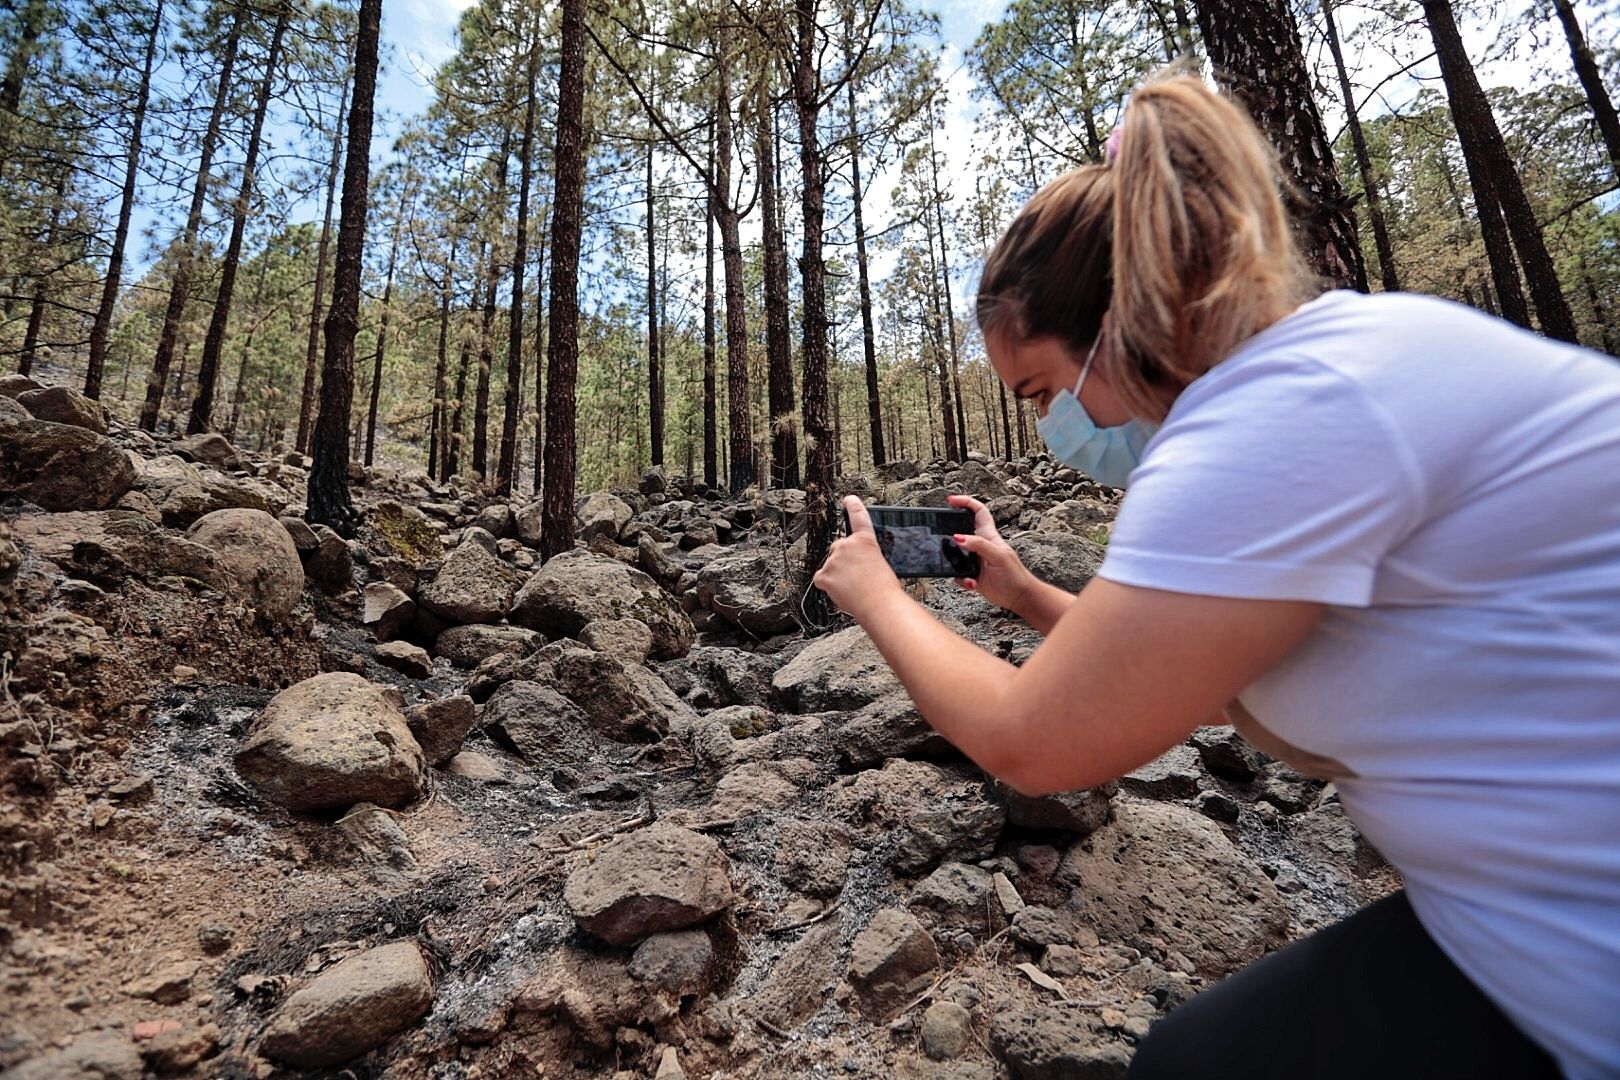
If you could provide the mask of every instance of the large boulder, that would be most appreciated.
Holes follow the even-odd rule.
[[[597,536],[616,541],[633,515],[631,507],[618,497],[606,492],[594,492],[581,499],[576,507],[577,537],[588,542]]]
[[[602,736],[620,742],[656,741],[669,731],[673,720],[690,718],[692,712],[656,674],[644,666],[570,643],[557,643],[536,654],[534,668],[538,680],[550,684],[585,713],[594,729]]]
[[[351,673],[330,672],[307,679],[274,696],[254,722],[234,760],[237,770],[265,799],[299,813],[337,813],[361,801],[396,808],[419,798],[425,787],[424,754],[409,729],[398,694]]]
[[[582,928],[613,945],[630,946],[655,933],[681,929],[704,921],[729,907],[733,898],[727,860],[716,841],[703,834],[657,822],[645,828],[616,837],[570,875],[564,889],[564,900]]]
[[[52,511],[107,509],[117,503],[136,483],[136,470],[130,459],[105,437],[85,428],[40,420],[7,416],[0,419],[0,497],[14,496]]]
[[[412,1025],[429,1010],[433,996],[431,972],[419,947],[414,942],[402,941],[366,950],[333,966],[291,995],[272,1018],[259,1047],[266,1057],[302,1069],[326,1069],[348,1061],[382,1044]]]
[[[699,605],[752,635],[763,637],[795,630],[799,625],[794,583],[802,568],[803,550],[796,545],[785,554],[781,548],[765,547],[724,553],[707,562],[696,574],[695,593]]]
[[[647,575],[612,558],[577,549],[554,556],[533,574],[518,592],[512,604],[509,621],[541,632],[550,637],[577,637],[588,623],[601,619],[632,619],[644,623],[652,633],[652,658],[667,661],[687,654],[696,634],[691,622],[677,602]]]
[[[214,552],[231,576],[230,589],[238,598],[273,619],[284,619],[298,603],[304,589],[304,571],[292,539],[280,522],[266,512],[249,509],[217,510],[199,519],[188,532],[187,539]]]
[[[1068,532],[1028,532],[1013,538],[1008,542],[1024,564],[1037,578],[1070,592],[1077,593],[1093,577],[1103,561],[1107,549],[1092,541]]]
[[[518,584],[518,574],[475,538],[465,540],[446,557],[436,577],[419,590],[417,601],[423,608],[453,624],[477,624],[498,622],[505,616]]]
[[[66,424],[86,429],[100,435],[106,435],[108,431],[104,413],[100,405],[76,390],[66,387],[54,386],[24,392],[15,399],[39,420]]]
[[[484,706],[480,719],[482,726],[501,741],[507,743],[528,761],[545,767],[588,763],[599,753],[599,740],[583,710],[552,687],[528,680],[508,682],[495,692]]]
[[[288,492],[277,485],[256,478],[227,476],[209,467],[196,465],[176,455],[165,455],[146,462],[142,469],[140,488],[156,505],[165,524],[176,528],[187,527],[201,517],[216,510],[241,508],[258,510],[276,516],[284,510],[290,501]]]
[[[103,585],[113,585],[129,576],[148,578],[173,574],[195,579],[223,592],[234,587],[234,574],[213,550],[191,540],[171,535],[137,511],[115,510],[56,513],[24,513],[12,523],[15,538],[43,558],[50,560],[69,573]]]
[[[237,450],[223,435],[213,432],[201,432],[175,440],[172,447],[176,453],[190,460],[203,463],[222,469],[241,468],[241,461]]]
[[[882,1019],[909,1001],[928,985],[939,965],[940,957],[932,937],[916,918],[908,912],[889,908],[879,910],[855,938],[851,947],[849,977],[864,1012],[874,1019]]]
[[[545,641],[540,634],[528,628],[508,625],[473,624],[451,627],[441,632],[434,641],[434,654],[443,657],[459,668],[474,669],[491,656],[502,655],[527,656]]]
[[[1284,942],[1290,916],[1272,880],[1215,825],[1195,811],[1175,804],[1117,800],[1115,821],[1068,848],[1060,867],[1059,878],[1073,888],[1071,903],[1083,920],[1107,938],[1126,940],[1148,934],[1163,940],[1166,948],[1184,953],[1205,977],[1220,977],[1253,961]]]
[[[775,673],[772,682],[774,693],[792,711],[802,713],[861,708],[899,689],[900,683],[864,630],[857,625],[815,640]]]

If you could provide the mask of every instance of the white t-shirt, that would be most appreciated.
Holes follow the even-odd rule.
[[[1313,301],[1250,341],[1183,392],[1133,474],[1100,574],[1119,583],[1204,595],[1320,601],[1330,605],[1322,622],[1293,652],[1240,696],[1244,706],[1272,734],[1354,770],[1337,784],[1349,816],[1403,875],[1414,910],[1439,946],[1574,1078],[1620,1077],[1620,364],[1599,354],[1541,338],[1466,307],[1430,298],[1336,292]]]

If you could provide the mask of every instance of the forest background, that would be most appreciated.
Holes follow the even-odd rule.
[[[327,450],[328,457],[475,477],[515,496],[550,488],[560,522],[575,492],[626,483],[654,463],[714,486],[828,487],[828,477],[894,459],[1021,454],[1036,445],[1032,417],[995,382],[971,327],[970,296],[982,254],[1024,199],[1061,171],[1100,158],[1130,87],[1178,57],[1232,87],[1272,137],[1301,192],[1300,227],[1316,267],[1336,285],[1440,294],[1613,354],[1620,334],[1620,127],[1611,98],[1619,59],[1612,3],[1297,0],[967,0],[934,14],[901,0],[717,0],[695,5],[589,0],[358,0],[8,0],[0,24],[0,363],[84,391],[150,431],[216,430],[258,454]]]

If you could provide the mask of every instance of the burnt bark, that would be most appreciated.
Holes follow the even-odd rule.
[[[318,249],[306,347],[305,369],[300,401],[299,422],[294,446],[300,454],[307,450],[313,415],[316,384],[318,347],[328,268],[328,257],[350,87],[346,82],[342,90],[327,174],[325,209],[322,230]]]
[[[519,195],[512,269],[512,296],[510,305],[507,374],[503,407],[503,420],[495,482],[496,494],[507,495],[515,488],[519,426],[522,392],[523,290],[527,257],[529,205],[532,176],[532,155],[537,93],[536,85],[539,45],[536,39],[528,58],[527,95],[519,154]]]
[[[1553,5],[1564,32],[1571,55],[1574,69],[1585,93],[1616,175],[1620,179],[1620,118],[1576,15],[1570,0],[1553,0]]]
[[[371,140],[382,0],[360,0],[353,80],[353,106],[350,114],[334,274],[333,303],[325,324],[326,350],[322,374],[323,392],[313,440],[313,464],[309,475],[306,520],[327,525],[344,537],[352,536],[358,521],[346,484],[349,459],[348,424],[354,389],[354,341],[358,328],[358,312],[366,222]]]
[[[766,327],[768,413],[772,440],[771,484],[780,488],[799,487],[798,441],[792,376],[788,289],[789,276],[780,201],[780,172],[775,150],[774,107],[763,84],[757,101],[755,149],[760,186],[759,198],[762,209],[763,278]]]
[[[665,428],[663,375],[660,365],[659,298],[657,270],[656,223],[653,147],[649,141],[646,157],[646,206],[645,215],[647,258],[647,337],[650,464],[659,465],[663,464]]]
[[[730,33],[723,14],[716,26],[716,159],[713,173],[716,223],[720,232],[725,295],[728,419],[729,426],[727,484],[733,493],[745,489],[756,479],[749,394],[748,340],[746,320],[744,271],[740,235],[740,216],[731,191],[731,162],[733,151],[733,132],[731,112]]]
[[[385,286],[381,302],[382,306],[374,355],[372,376],[370,381],[363,463],[367,466],[373,465],[381,382],[383,375],[390,322],[392,292],[405,207],[403,199],[399,214],[394,224],[385,276]]]
[[[481,482],[488,479],[488,428],[490,385],[493,359],[493,330],[497,309],[497,290],[501,271],[499,235],[491,244],[481,325],[474,407],[471,459],[472,469]],[[498,155],[496,190],[494,205],[498,208],[496,222],[504,221],[512,133],[509,128],[503,134],[503,140]]]
[[[873,467],[884,465],[887,459],[880,400],[879,374],[876,355],[866,237],[862,202],[863,198],[859,135],[853,78],[846,86],[847,114],[851,144],[852,204],[862,336],[866,397]]]
[[[1378,183],[1372,164],[1344,59],[1333,8],[1335,0],[1323,0],[1322,9],[1327,39],[1338,76],[1354,153],[1362,182],[1365,203],[1378,257],[1382,288],[1388,292],[1399,291],[1400,285]]]
[[[1286,0],[1200,0],[1196,5],[1199,28],[1218,81],[1246,108],[1278,152],[1294,188],[1289,198],[1304,252],[1316,273],[1335,284],[1367,291],[1366,272],[1353,213],[1342,189],[1331,148],[1315,100],[1294,17]]]
[[[710,191],[705,201],[705,265],[703,351],[703,481],[710,489],[718,485],[716,347],[714,267],[715,199]],[[711,123],[709,147],[709,169],[711,176],[715,168],[713,127]]]

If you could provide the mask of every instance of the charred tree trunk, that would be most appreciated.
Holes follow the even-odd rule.
[[[656,221],[653,144],[649,142],[646,155],[645,220],[647,255],[647,354],[650,462],[655,466],[663,464],[665,428],[663,383],[663,373],[660,366],[659,293],[657,273]]]
[[[130,140],[125,159],[126,163],[118,216],[106,276],[89,342],[89,353],[84,393],[92,399],[100,399],[108,339],[121,281],[125,252],[136,191],[155,55],[160,38],[164,3],[156,0],[144,57],[141,79],[131,120]]]
[[[443,476],[442,464],[449,431],[448,419],[449,411],[447,376],[449,326],[460,237],[458,233],[452,237],[441,293],[434,382],[434,405],[427,458],[427,471],[430,479],[437,479]]]
[[[323,394],[313,438],[313,465],[309,474],[307,520],[327,525],[345,537],[352,536],[358,517],[350,500],[347,484],[349,454],[348,425],[353,395],[354,358],[366,223],[370,149],[382,0],[360,0],[354,66],[353,105],[348,126],[348,153],[344,175],[334,274],[333,304],[325,324],[326,350],[322,373]]]
[[[1620,118],[1587,42],[1570,0],[1553,0],[1553,5],[1564,31],[1575,71],[1586,95],[1616,174],[1620,179]]]
[[[532,491],[536,498],[541,494],[544,459],[544,441],[545,365],[542,361],[546,353],[546,324],[540,313],[545,293],[545,265],[546,249],[543,231],[538,246],[536,265],[534,362],[535,385],[534,404],[534,433]]]
[[[503,422],[495,482],[496,494],[509,495],[515,488],[522,388],[523,290],[527,257],[528,223],[532,165],[533,134],[536,108],[536,83],[539,48],[537,28],[528,63],[527,84],[528,95],[520,144],[520,184],[512,269],[512,293],[510,309],[507,374],[503,407]]]
[[[772,442],[771,480],[774,487],[787,488],[799,487],[798,442],[797,438],[789,324],[788,269],[780,201],[780,173],[775,151],[774,107],[762,82],[756,109],[757,119],[755,147],[760,186],[759,198],[763,213],[762,230],[764,297],[766,325],[768,407]]]
[[[306,348],[305,369],[300,401],[299,420],[294,449],[301,453],[307,450],[314,410],[319,333],[325,296],[329,249],[337,184],[342,151],[349,87],[346,83],[342,90],[327,174],[325,210],[318,250]]]
[[[848,120],[851,144],[852,203],[862,336],[869,433],[873,467],[884,465],[887,457],[883,428],[867,252],[867,242],[864,224],[859,135],[853,78],[846,86]]]
[[[385,276],[385,281],[368,404],[365,448],[363,462],[368,467],[373,465],[381,384],[383,375],[391,311],[392,288],[396,269],[399,243],[405,208],[403,199],[399,214],[394,224]]]
[[[47,307],[51,271],[48,267],[42,269],[35,281],[29,315],[21,348],[18,370],[20,374],[27,375],[31,373],[43,324],[44,314]],[[63,163],[58,174],[45,241],[45,250],[50,253],[56,246],[60,229],[62,211],[65,205],[65,194],[69,173],[68,165]]]
[[[1481,176],[1483,187],[1474,188],[1474,196],[1479,228],[1500,303],[1500,315],[1527,329],[1531,325],[1510,238],[1487,177]],[[1473,224],[1467,215],[1450,161],[1443,152],[1438,155],[1441,174],[1446,184],[1460,228],[1465,235],[1472,232]],[[1497,306],[1492,300],[1490,287],[1485,286],[1483,308],[1492,314],[1498,314]]]
[[[1382,201],[1344,59],[1333,9],[1333,0],[1323,0],[1322,9],[1327,38],[1339,81],[1354,152],[1362,182],[1369,221],[1374,236],[1383,290],[1389,292],[1399,291],[1400,285],[1394,261],[1393,250],[1383,211]]]
[[[586,32],[584,0],[561,0],[560,69],[556,123],[555,174],[551,247],[553,264],[550,287],[547,398],[541,548],[543,559],[574,547],[574,494],[576,469],[575,397],[578,355],[578,280],[584,188],[583,118]]]
[[[1317,273],[1337,284],[1367,291],[1366,273],[1353,213],[1339,181],[1332,152],[1315,100],[1292,11],[1286,0],[1199,0],[1196,6],[1202,38],[1218,79],[1246,108],[1276,148],[1296,190],[1293,209],[1305,253]]]
[[[447,479],[458,474],[466,444],[466,394],[472,359],[472,340],[464,324],[461,337],[459,362],[451,422],[451,433],[446,445],[446,460],[442,475]],[[480,292],[483,282],[475,278],[464,320],[468,322],[481,305]],[[474,267],[475,271],[481,272],[487,252],[487,242],[482,242]]]
[[[220,280],[199,366],[197,394],[193,401],[187,426],[188,433],[197,434],[210,429],[213,402],[239,267],[247,214],[252,200],[256,166],[261,144],[264,123],[272,93],[275,74],[290,16],[290,5],[284,1],[278,7],[276,21],[266,56],[264,74],[259,87],[243,167],[240,191],[232,209],[232,228],[222,264]]]
[[[493,330],[497,307],[497,296],[500,273],[500,246],[498,233],[491,245],[483,310],[476,382],[472,443],[472,469],[481,481],[488,481],[488,428],[490,385],[493,359]],[[495,204],[497,208],[496,229],[504,219],[506,209],[507,182],[512,133],[509,129],[504,132],[498,159]]]
[[[939,262],[938,271],[944,307],[943,314],[948,335],[950,361],[955,401],[957,429],[957,453],[961,461],[967,460],[967,428],[960,370],[958,341],[954,319],[954,303],[951,293],[950,269],[943,215],[943,193],[940,187],[933,129],[931,125],[929,153],[933,188],[933,209],[939,247]]]
[[[16,140],[16,128],[20,121],[19,112],[23,89],[33,64],[34,55],[39,51],[39,40],[45,29],[49,12],[46,0],[24,0],[18,15],[17,37],[7,64],[5,75],[0,81],[0,168],[9,160]]]
[[[722,15],[716,30],[716,66],[718,83],[715,180],[715,210],[721,241],[724,277],[727,362],[728,425],[729,429],[727,483],[733,493],[744,489],[756,480],[749,398],[749,350],[745,302],[745,283],[740,236],[740,218],[731,189],[731,161],[733,150],[729,41],[729,29]]]
[[[1498,204],[1524,272],[1541,330],[1549,336],[1574,343],[1579,338],[1541,227],[1466,51],[1449,0],[1423,0],[1423,6],[1435,46],[1455,123],[1478,203],[1482,184]]]
[[[224,434],[228,440],[235,442],[242,407],[245,400],[252,341],[258,325],[257,319],[248,329],[240,349],[239,364],[232,395],[230,413]],[[269,264],[268,251],[260,262],[260,271],[254,288],[253,309],[257,315],[261,308]]]
[[[714,264],[715,200],[710,191],[705,202],[705,255],[703,381],[703,483],[712,489],[718,484],[717,420],[717,402]],[[713,128],[711,124],[709,147],[709,174],[714,175],[715,163]]]
[[[175,250],[175,261],[171,273],[170,292],[139,421],[140,427],[148,431],[155,430],[181,326],[189,298],[198,234],[204,209],[213,157],[219,141],[222,115],[229,97],[232,75],[243,28],[244,8],[236,8],[226,40],[215,97],[200,151],[198,167],[186,224]]]

